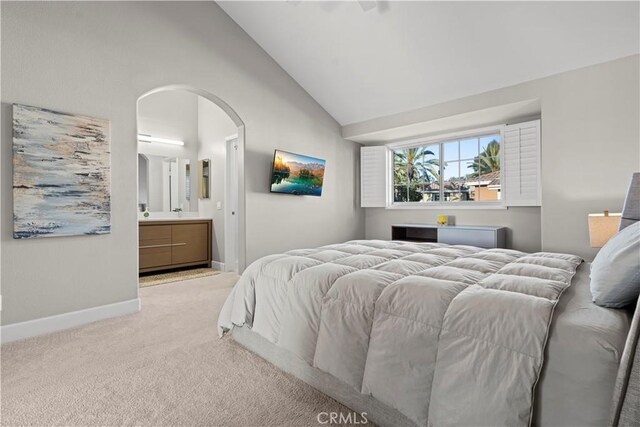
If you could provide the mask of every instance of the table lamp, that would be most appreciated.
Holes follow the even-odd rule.
[[[588,222],[591,247],[598,248],[603,247],[610,238],[617,233],[621,218],[621,213],[616,213],[610,214],[605,209],[604,213],[592,214],[588,214]]]

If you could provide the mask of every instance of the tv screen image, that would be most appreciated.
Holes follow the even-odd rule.
[[[271,192],[289,194],[300,195],[321,196],[322,190],[325,167],[325,160],[280,150],[275,150],[272,169],[271,184]]]

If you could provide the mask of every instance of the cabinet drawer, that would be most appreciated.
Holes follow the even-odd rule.
[[[140,246],[143,246],[166,243],[167,244],[171,243],[171,225],[147,225],[139,227],[139,238]]]
[[[467,245],[485,248],[493,248],[497,247],[496,236],[496,232],[492,230],[464,229],[440,227],[442,228],[438,228],[438,242],[454,245]]]
[[[171,264],[172,258],[172,248],[171,243],[165,246],[141,248],[139,250],[139,268],[141,269],[157,267],[163,266]]]
[[[207,261],[209,258],[209,250],[208,246],[209,238],[209,228],[207,223],[197,223],[195,224],[181,224],[172,226],[172,249],[171,262],[175,264],[190,263],[202,261]]]

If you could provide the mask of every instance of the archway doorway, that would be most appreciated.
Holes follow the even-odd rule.
[[[212,267],[226,271],[243,272],[246,262],[245,211],[244,149],[245,143],[245,125],[239,116],[225,101],[205,90],[186,85],[167,85],[149,91],[140,96],[137,101],[137,115],[138,153],[141,155],[141,137],[146,143],[150,140],[161,148],[173,143],[184,147],[188,145],[183,140],[171,140],[173,128],[163,132],[162,126],[153,128],[161,131],[149,131],[149,121],[141,123],[141,110],[150,99],[172,92],[193,95],[199,100],[197,142],[201,149],[191,147],[191,152],[185,157],[191,157],[191,162],[186,161],[187,178],[186,195],[173,196],[169,193],[170,204],[164,203],[165,210],[169,205],[168,218],[175,214],[187,217],[196,215],[220,218],[214,224]],[[203,160],[208,160],[211,168],[211,157],[203,153],[201,145],[207,142],[206,127],[201,124],[207,120],[201,111],[207,108],[211,111],[216,110],[232,125],[228,133],[221,139],[219,152],[224,157],[214,159],[217,170],[225,170],[215,179],[208,178],[206,190],[215,193],[215,197],[200,191],[202,184],[196,182],[194,174],[196,161],[200,170]],[[150,202],[139,198],[139,210],[148,209]],[[175,204],[175,199],[186,199],[184,204]],[[152,212],[151,217],[162,218],[160,214]],[[139,168],[138,178],[140,186],[140,175],[146,173]],[[173,163],[182,166],[181,161],[178,157]],[[151,146],[145,144],[142,149],[147,152]],[[151,192],[145,191],[146,197],[150,197]],[[144,179],[151,181],[147,174]],[[169,178],[170,185],[176,187]],[[235,150],[229,153],[230,146]],[[214,184],[217,188],[208,188]],[[139,185],[139,197],[142,192]],[[188,177],[191,169],[192,178]],[[139,160],[137,165],[144,163]],[[178,115],[180,110],[175,110]],[[145,152],[144,157],[149,157]],[[223,223],[223,227],[218,226]]]

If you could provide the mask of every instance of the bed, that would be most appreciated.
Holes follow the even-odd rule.
[[[462,425],[481,415],[490,424],[527,424],[531,418],[539,425],[603,425],[607,422],[616,373],[630,325],[629,312],[602,308],[590,302],[588,266],[572,255],[540,253],[526,254],[516,251],[435,244],[375,241],[350,242],[266,257],[249,266],[224,306],[219,322],[221,332],[234,328],[233,338],[266,359],[359,412],[367,412],[370,419],[382,425],[410,425],[443,424],[445,420]],[[465,329],[464,322],[478,327],[461,335],[477,334],[465,342],[455,342],[456,337],[444,337],[452,342],[445,348],[433,345],[447,320]],[[555,306],[542,294],[526,295],[523,301],[509,299],[518,289],[496,290],[514,282],[521,292],[535,292],[546,284],[550,299],[558,295]],[[470,299],[450,321],[445,315],[458,296]],[[545,346],[545,355],[537,360],[524,360],[520,355]],[[542,303],[542,314],[529,313],[515,322],[519,310],[537,310],[536,303]],[[466,381],[459,367],[477,369],[473,381]],[[496,348],[473,348],[483,340],[495,341]],[[486,387],[497,394],[483,402],[480,396]],[[510,384],[494,373],[510,369]],[[487,415],[481,409],[498,401],[503,411],[492,408]],[[493,310],[485,304],[498,305],[499,298],[508,298],[502,307]],[[515,348],[514,353],[494,353],[501,347]],[[461,350],[473,355],[470,360],[456,356]],[[470,401],[481,401],[471,410],[463,411]],[[533,323],[539,336],[526,336]],[[519,396],[516,402],[505,404],[511,394]],[[489,339],[481,334],[484,329],[493,330]],[[460,413],[460,418],[451,419],[450,412]],[[471,288],[479,294],[462,294]],[[554,315],[547,324],[545,316]]]
[[[610,419],[612,396],[615,390],[614,408],[625,407],[625,392],[638,369],[633,364],[638,315],[632,327],[632,310],[602,308],[592,303],[589,285],[589,265],[574,255],[542,252],[531,254],[510,250],[395,241],[361,240],[268,256],[253,263],[243,274],[222,309],[218,323],[220,335],[230,331],[237,342],[271,362],[380,425],[398,426],[483,425],[529,425],[580,426],[618,424]],[[620,360],[627,363],[621,373]]]

